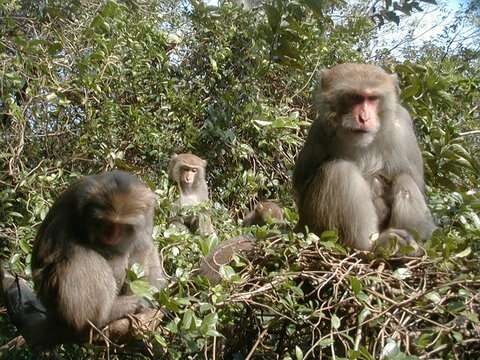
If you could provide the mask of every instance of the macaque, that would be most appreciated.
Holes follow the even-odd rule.
[[[283,223],[283,210],[279,205],[272,201],[264,201],[262,202],[258,202],[252,211],[251,211],[244,217],[243,222],[243,226],[251,226],[255,225],[262,226],[270,222]]]
[[[209,202],[209,196],[208,189],[205,177],[205,169],[208,162],[195,155],[186,153],[184,154],[174,154],[170,160],[169,169],[169,177],[176,182],[181,195],[174,205],[175,216],[171,222],[175,225],[186,226],[191,232],[197,232],[202,235],[209,235],[215,232],[209,215],[204,211],[199,211],[194,214],[187,214],[191,208]]]
[[[234,255],[244,253],[253,249],[255,242],[255,238],[250,235],[240,235],[224,241],[211,251],[211,253],[200,261],[199,269],[197,274],[204,276],[209,280],[212,285],[218,284],[221,281],[222,277],[219,271],[220,266],[229,264],[228,263],[232,260]]]
[[[166,287],[166,279],[161,265],[158,251],[152,239],[155,194],[136,177],[126,172],[114,171],[97,175],[84,177],[67,189],[55,202],[40,227],[34,242],[31,266],[36,293],[46,309],[50,320],[64,327],[65,331],[75,337],[83,337],[90,327],[89,321],[99,329],[115,320],[122,318],[128,314],[139,313],[150,305],[142,298],[127,293],[125,289],[126,269],[136,262],[142,265],[149,283],[159,289]]]
[[[405,108],[400,105],[398,97],[399,93],[397,77],[374,65],[358,64],[341,64],[322,72],[316,99],[319,114],[312,125],[304,146],[297,158],[294,173],[294,184],[299,215],[298,229],[307,229],[318,234],[327,229],[336,229],[345,244],[356,249],[379,252],[393,243],[394,254],[403,247],[409,249],[409,255],[420,255],[422,251],[413,238],[424,240],[430,237],[435,227],[424,196],[423,160],[416,139],[411,118]]]

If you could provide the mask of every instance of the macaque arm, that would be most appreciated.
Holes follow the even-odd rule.
[[[326,161],[327,156],[322,146],[314,141],[309,141],[310,135],[303,148],[298,155],[295,166],[293,177],[296,196],[299,197],[305,193],[306,188],[316,173],[319,166]],[[311,133],[317,133],[320,131],[314,131]],[[301,201],[301,198],[296,199]]]
[[[149,253],[148,257],[146,261],[146,265],[148,273],[148,278],[149,282],[159,290],[165,288],[168,284],[167,277],[163,269],[162,262],[162,258],[157,249],[155,245],[154,245]]]
[[[429,238],[435,228],[430,212],[426,204],[423,194],[412,177],[407,174],[402,174],[394,179],[392,192],[393,194],[393,202],[390,222],[389,226],[393,228],[406,229],[413,233],[418,235],[419,238],[424,240]]]
[[[112,270],[109,264],[98,252],[77,246],[72,249],[74,254],[68,263],[58,264],[57,269],[58,286],[57,295],[57,311],[64,320],[74,329],[79,332],[83,332],[88,326],[88,320],[100,327],[104,326],[109,320],[111,308],[117,295],[117,284]],[[81,284],[81,292],[79,287]]]
[[[305,198],[310,200],[304,203],[302,210],[305,224],[314,224],[315,228],[309,230],[320,234],[323,230],[335,229],[340,230],[340,235],[345,244],[360,250],[370,250],[372,246],[371,236],[379,232],[378,219],[371,192],[370,185],[363,177],[355,163],[343,160],[336,160],[324,164],[315,176],[305,194]]]

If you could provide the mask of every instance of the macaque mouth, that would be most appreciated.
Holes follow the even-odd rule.
[[[350,132],[356,134],[366,134],[370,133],[370,131],[369,129],[355,128],[348,128],[350,129],[346,129]]]
[[[114,245],[119,244],[122,240],[127,234],[127,229],[125,228],[127,225],[112,223],[108,224],[105,224],[103,228],[101,233],[102,241],[105,245]]]

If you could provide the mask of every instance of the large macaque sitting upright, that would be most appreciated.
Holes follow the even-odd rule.
[[[36,293],[47,310],[49,324],[55,324],[61,333],[51,335],[74,339],[81,339],[90,327],[89,322],[100,328],[113,321],[124,317],[128,314],[140,312],[148,305],[143,299],[128,293],[125,288],[126,271],[134,262],[142,265],[149,282],[158,288],[166,286],[166,279],[161,266],[158,251],[152,239],[155,194],[133,175],[118,170],[107,173],[85,177],[69,187],[55,202],[40,227],[34,243],[31,266]]]
[[[199,211],[194,214],[187,214],[192,207],[207,203],[209,199],[208,187],[205,178],[205,172],[207,161],[193,154],[185,153],[183,154],[174,154],[170,161],[168,174],[170,178],[175,181],[178,187],[180,195],[179,199],[174,203],[174,217],[172,223],[176,225],[186,226],[190,231],[194,232],[198,231],[202,235],[208,235],[214,233],[214,229],[209,214],[204,211]]]
[[[435,227],[424,199],[423,161],[415,136],[411,119],[405,108],[400,105],[398,97],[398,81],[396,75],[389,74],[379,67],[365,64],[341,64],[322,72],[316,100],[318,115],[310,130],[304,146],[297,158],[294,173],[294,184],[299,215],[298,228],[303,230],[306,225],[309,230],[318,234],[327,229],[337,229],[344,244],[362,250],[375,250],[389,247],[396,252],[400,247],[408,245],[410,255],[419,255],[421,251],[413,238],[428,239]]]

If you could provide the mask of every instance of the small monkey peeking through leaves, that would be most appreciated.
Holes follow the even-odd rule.
[[[277,223],[282,224],[284,220],[283,214],[283,210],[276,202],[272,201],[261,201],[256,204],[253,210],[248,213],[245,216],[241,224],[246,227],[255,225],[262,226],[268,223]]]
[[[170,161],[168,172],[170,177],[177,185],[180,195],[178,199],[174,204],[173,208],[174,216],[170,223],[179,228],[186,228],[193,233],[197,232],[201,235],[209,235],[215,232],[210,216],[207,210],[201,207],[208,205],[209,197],[208,187],[206,182],[205,175],[207,161],[193,154],[184,153],[182,154],[174,154]]]

